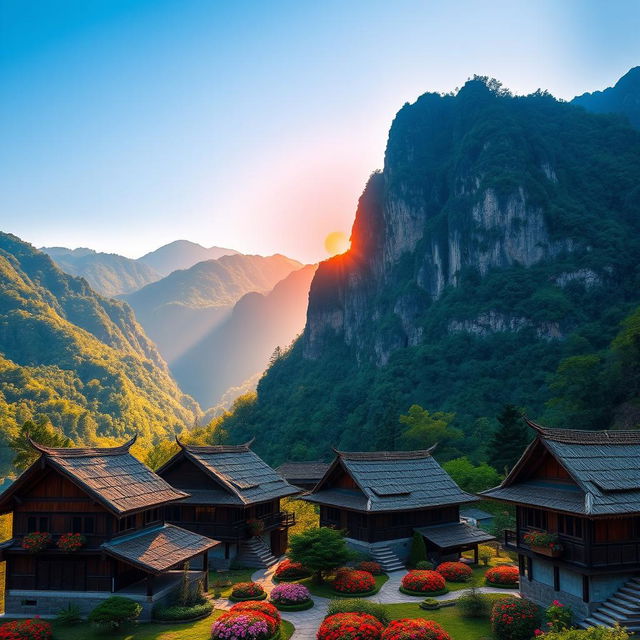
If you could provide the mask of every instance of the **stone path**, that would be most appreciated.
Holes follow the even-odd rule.
[[[327,612],[330,600],[313,594],[314,607],[305,611],[293,612],[283,612],[282,617],[296,626],[291,640],[313,640],[319,627]],[[385,604],[412,603],[419,604],[421,598],[404,594],[399,591],[402,577],[407,573],[406,569],[388,573],[389,579],[383,585],[378,593],[363,599]],[[252,580],[262,585],[265,591],[269,594],[275,585],[273,581],[275,566],[257,571],[252,575]],[[498,593],[506,595],[518,595],[518,590],[508,590],[492,587],[479,587],[479,591],[483,593]],[[457,599],[463,591],[452,591],[441,596],[435,598],[442,601]],[[215,600],[215,608],[228,609],[234,604],[226,599]]]

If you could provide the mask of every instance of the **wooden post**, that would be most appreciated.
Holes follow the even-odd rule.
[[[554,588],[555,592],[560,590],[560,571],[558,566],[554,564],[553,571]]]
[[[152,597],[154,592],[154,576],[150,574],[148,574],[146,578],[146,593],[147,597]]]
[[[583,575],[582,581],[583,583],[583,597],[582,595],[583,602],[588,603],[590,600],[590,586],[589,584],[590,580],[588,575]]]
[[[477,543],[474,547],[473,552],[474,550],[474,564],[477,565],[479,564],[479,549]]]
[[[203,586],[205,594],[209,592],[209,580],[208,557],[208,550],[203,552],[202,557],[202,562],[203,566],[204,576]]]

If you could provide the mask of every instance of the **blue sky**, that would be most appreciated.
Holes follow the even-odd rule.
[[[397,109],[426,91],[450,91],[475,73],[494,76],[518,94],[543,87],[562,99],[610,85],[640,60],[640,3],[634,0],[430,1],[409,0],[222,2],[214,0],[2,0],[0,7],[0,163],[0,229],[13,232],[36,245],[88,246],[134,257],[178,237],[262,254],[281,252],[309,262],[325,257],[324,238],[330,231],[350,231],[358,197],[371,170],[381,167],[389,125]]]

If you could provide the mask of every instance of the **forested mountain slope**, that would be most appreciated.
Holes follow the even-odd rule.
[[[428,409],[456,412],[454,424],[467,435],[456,447],[478,460],[494,419],[506,402],[518,405],[539,417],[558,388],[549,386],[562,360],[604,351],[620,329],[620,323],[640,302],[640,134],[617,116],[596,115],[541,92],[525,97],[512,97],[494,81],[476,77],[454,95],[426,94],[400,110],[391,126],[383,171],[372,175],[358,204],[350,252],[321,263],[312,283],[305,332],[290,351],[274,363],[258,386],[258,399],[224,422],[234,441],[256,435],[256,449],[274,463],[288,457],[325,458],[333,445],[343,449],[396,447],[399,415],[416,403]],[[571,415],[555,406],[554,421],[561,424]]]
[[[45,414],[75,442],[93,443],[103,438],[121,439],[136,432],[148,443],[191,426],[200,410],[194,400],[181,392],[171,377],[164,361],[136,321],[132,311],[126,304],[99,296],[83,280],[63,273],[48,256],[12,235],[0,233],[0,419],[3,439],[15,432],[17,426],[39,414]]]
[[[65,273],[85,278],[94,291],[104,296],[113,297],[135,291],[150,283],[161,279],[161,274],[146,264],[117,254],[104,253],[85,248],[71,249],[60,247],[43,247],[41,250],[48,254]]]
[[[206,248],[199,244],[185,240],[176,240],[142,256],[137,261],[150,267],[165,277],[174,271],[188,269],[199,262],[217,259],[225,255],[231,255],[239,253],[232,249],[217,247]]]

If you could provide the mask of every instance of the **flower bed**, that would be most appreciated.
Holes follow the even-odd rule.
[[[401,619],[392,621],[382,634],[382,640],[451,640],[451,637],[440,625],[433,621],[424,619]]]
[[[239,582],[234,585],[229,599],[234,602],[239,602],[251,600],[262,600],[266,599],[267,595],[260,584],[253,582]]]
[[[490,620],[492,629],[498,640],[528,640],[533,636],[538,624],[539,614],[538,607],[532,602],[524,598],[516,598],[510,597],[498,601],[493,605]]]
[[[280,614],[278,610],[274,605],[267,602],[257,601],[248,601],[246,602],[241,602],[236,604],[231,607],[230,612],[236,612],[234,613],[256,611],[275,620],[277,626],[279,626],[282,622]]]
[[[35,619],[19,620],[5,623],[0,626],[0,640],[51,640],[52,636],[52,629],[51,624],[43,620],[37,618]]]
[[[22,548],[32,553],[38,553],[48,547],[52,540],[51,534],[46,532],[32,532],[26,534],[23,538],[21,544]]]
[[[363,561],[358,564],[357,568],[362,571],[366,571],[370,573],[375,576],[377,575],[381,575],[384,573],[381,566],[378,562],[372,561]]]
[[[471,567],[465,563],[457,562],[445,562],[437,566],[436,571],[443,576],[445,580],[452,582],[467,582],[471,577],[473,572]]]
[[[441,595],[448,592],[444,578],[440,573],[430,570],[412,570],[403,577],[401,584],[400,591],[409,595],[424,596],[425,594],[432,595]]]
[[[559,542],[559,538],[557,534],[540,531],[532,531],[524,535],[524,542],[533,548],[537,552],[554,557],[561,555],[563,548]]]
[[[485,572],[486,583],[492,586],[504,588],[515,588],[518,586],[519,578],[519,572],[518,567],[511,565],[504,565],[491,568]]]
[[[274,574],[274,579],[278,581],[292,581],[308,577],[312,574],[301,563],[293,562],[286,557],[277,567]]]
[[[86,544],[86,540],[85,536],[79,533],[67,533],[62,535],[61,535],[57,542],[58,549],[68,552],[72,552],[78,550]]]
[[[384,628],[378,619],[371,615],[363,613],[337,613],[324,619],[317,633],[316,640],[380,640]]]
[[[282,611],[292,611],[305,610],[311,608],[314,604],[311,598],[309,590],[306,586],[299,584],[294,584],[284,583],[274,587],[270,594],[270,602]]]
[[[332,589],[341,594],[360,595],[374,593],[376,589],[376,584],[374,576],[369,572],[346,568],[340,568],[337,572],[332,584]]]
[[[211,630],[211,640],[228,640],[232,638],[235,640],[269,640],[275,637],[279,630],[275,620],[257,611],[235,612],[230,611],[221,615],[214,623]]]
[[[176,604],[167,606],[154,606],[152,614],[153,621],[166,622],[172,622],[191,621],[201,619],[210,615],[213,610],[213,603],[206,601],[190,606],[184,606]]]

